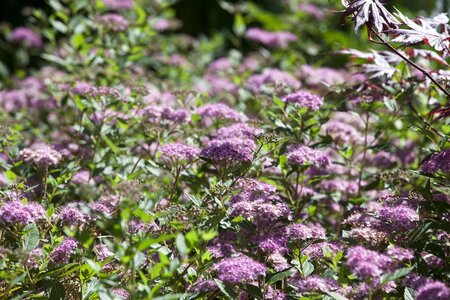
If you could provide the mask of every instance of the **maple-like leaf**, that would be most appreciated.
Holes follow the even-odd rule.
[[[394,66],[398,65],[401,60],[401,58],[393,53],[388,51],[377,51],[373,50],[369,52],[365,52],[353,49],[346,49],[336,52],[342,54],[350,55],[355,58],[359,58],[367,61],[361,65],[361,70],[369,75],[368,78],[379,78],[383,77],[389,79],[393,77],[396,72],[399,72]]]
[[[396,14],[407,28],[408,29],[393,29],[388,31],[389,34],[396,35],[391,41],[403,43],[407,45],[414,44],[423,43],[427,44],[432,47],[436,50],[444,53],[447,57],[450,53],[450,35],[445,31],[441,33],[437,31],[437,28],[433,27],[433,25],[427,22],[426,19],[422,19],[418,20],[419,23],[415,22],[404,15],[398,10]]]
[[[376,57],[381,56],[383,61],[384,60],[388,62],[388,63],[396,65],[402,61],[402,59],[396,54],[392,52],[388,51],[376,51],[372,50],[371,52],[365,52],[354,49],[344,49],[336,52],[340,54],[350,55],[354,58],[359,58],[369,60],[367,61],[372,62],[374,61]]]
[[[388,79],[392,78],[394,75],[398,70],[390,64],[390,62],[382,55],[374,51],[373,52],[373,58],[371,62],[372,63],[363,64],[362,66],[364,70],[368,75],[369,73],[369,78],[376,78],[385,77]]]
[[[355,32],[364,25],[367,25],[370,29],[374,30],[374,29],[378,32],[382,32],[383,30],[388,29],[396,28],[399,23],[397,19],[384,7],[388,0],[341,0],[346,9],[343,13],[343,18],[351,16],[355,22]]]
[[[346,49],[337,52],[341,54],[346,54],[356,58],[365,59],[367,62],[361,65],[362,70],[370,76],[367,78],[377,78],[384,77],[388,79],[392,78],[398,70],[394,66],[398,65],[401,60],[398,56],[390,52],[386,51],[379,51],[363,52],[358,50],[352,49]]]
[[[442,56],[441,56],[436,52],[431,50],[419,49],[412,48],[408,48],[404,50],[404,52],[410,59],[414,59],[415,58],[420,57],[424,58],[429,61],[433,61],[437,62],[446,66],[450,66],[449,65]]]

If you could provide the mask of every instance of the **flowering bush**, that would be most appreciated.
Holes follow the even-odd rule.
[[[341,4],[324,1],[281,1],[279,13],[269,12],[251,2],[232,4],[222,0],[221,5],[234,19],[233,32],[220,32],[208,37],[190,37],[180,31],[183,25],[173,16],[172,1],[116,0],[50,0],[46,9],[36,10],[29,16],[30,26],[4,30],[4,43],[21,55],[15,65],[1,63],[0,126],[0,298],[17,299],[449,299],[450,128],[447,123],[450,80],[446,60],[450,50],[450,26],[446,15],[410,18],[381,0],[343,0]],[[337,48],[332,37],[354,34],[338,28],[339,17],[355,21],[355,31],[367,30],[367,40],[359,42],[363,50]],[[319,64],[324,53],[341,64],[339,69]]]

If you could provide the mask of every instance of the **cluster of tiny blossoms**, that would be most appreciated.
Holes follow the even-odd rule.
[[[365,62],[358,73],[354,64],[331,68],[337,63],[318,53],[329,53],[328,22],[325,6],[294,1],[277,1],[281,15],[245,1],[236,4],[221,2],[220,8],[235,16],[232,30],[198,38],[188,35],[174,12],[174,1],[101,0],[95,1],[52,1],[46,11],[34,13],[32,25],[47,23],[50,28],[18,27],[12,30],[5,24],[5,48],[12,60],[0,67],[0,173],[0,298],[201,299],[389,299],[450,300],[448,281],[448,245],[450,149],[445,137],[447,108],[433,111],[435,104],[446,102],[430,78],[446,84],[450,73],[442,70],[425,75],[400,62],[403,56],[427,68],[446,60],[431,50],[449,49],[447,17],[409,19],[400,13],[392,16],[382,1],[343,1],[347,15],[356,20],[358,28],[365,23],[375,40],[391,34],[393,43],[408,34],[411,43],[382,52],[342,51]],[[409,47],[423,41],[429,49]],[[435,118],[425,118],[427,108]]]

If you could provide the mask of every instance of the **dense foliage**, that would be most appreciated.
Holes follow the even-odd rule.
[[[234,17],[233,32],[221,31],[209,37],[192,37],[178,31],[183,25],[174,17],[171,0],[49,0],[47,8],[30,12],[28,27],[2,28],[1,51],[12,59],[1,62],[0,129],[0,299],[450,299],[449,276],[450,159],[448,115],[450,75],[446,59],[450,52],[450,27],[448,16],[415,17],[389,7],[381,0],[305,1],[280,1],[280,13],[269,12],[249,1],[234,4],[223,1],[220,6]],[[354,25],[355,33],[345,31],[338,19]],[[348,39],[357,49],[344,48],[341,42]]]

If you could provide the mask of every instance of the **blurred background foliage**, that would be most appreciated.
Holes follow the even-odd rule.
[[[356,38],[349,23],[343,25],[338,9],[342,8],[340,0],[256,0],[252,1],[234,0],[174,0],[172,6],[167,10],[168,14],[180,20],[182,24],[174,33],[185,34],[200,38],[205,37],[209,38],[211,44],[216,43],[213,56],[224,56],[231,49],[236,49],[244,54],[255,50],[251,43],[241,37],[244,30],[249,27],[262,27],[269,31],[285,30],[299,34],[299,42],[292,46],[298,54],[289,60],[318,65],[325,65],[333,67],[341,67],[346,63],[346,58],[341,56],[328,55],[334,51],[346,48],[367,49],[368,45],[363,31]],[[19,26],[28,26],[43,27],[32,16],[34,8],[38,8],[46,15],[51,14],[52,8],[48,5],[53,1],[37,0],[0,0],[0,76],[3,81],[12,75],[21,77],[25,76],[25,67],[29,69],[41,63],[39,50],[25,51],[21,49],[12,48],[7,39],[12,29]],[[394,6],[412,17],[419,15],[433,15],[440,12],[448,11],[450,0],[429,0],[425,1],[409,0],[389,0],[388,5],[392,10]],[[293,8],[299,3],[310,3],[319,5],[328,17],[322,21],[318,22],[301,13],[294,15],[296,19],[285,20],[287,7]],[[150,7],[155,0],[136,0],[140,5]]]
[[[176,16],[182,21],[184,25],[181,30],[192,35],[205,34],[209,34],[213,31],[218,30],[231,29],[233,21],[233,17],[220,6],[221,0],[180,0],[173,6],[176,12]],[[30,7],[45,9],[46,4],[46,0],[0,0],[0,21],[9,23],[15,26],[24,25],[30,12]],[[450,4],[450,0],[428,0],[424,1],[410,0],[391,0],[389,5],[401,8],[402,11],[419,12],[425,12],[429,13],[437,11],[448,11]],[[267,0],[255,0],[254,3],[269,11],[276,13],[280,13],[283,8],[279,1]],[[329,0],[306,0],[307,3],[325,3]],[[241,0],[231,0],[230,3],[237,3],[242,2]],[[335,0],[329,2],[340,2]]]

